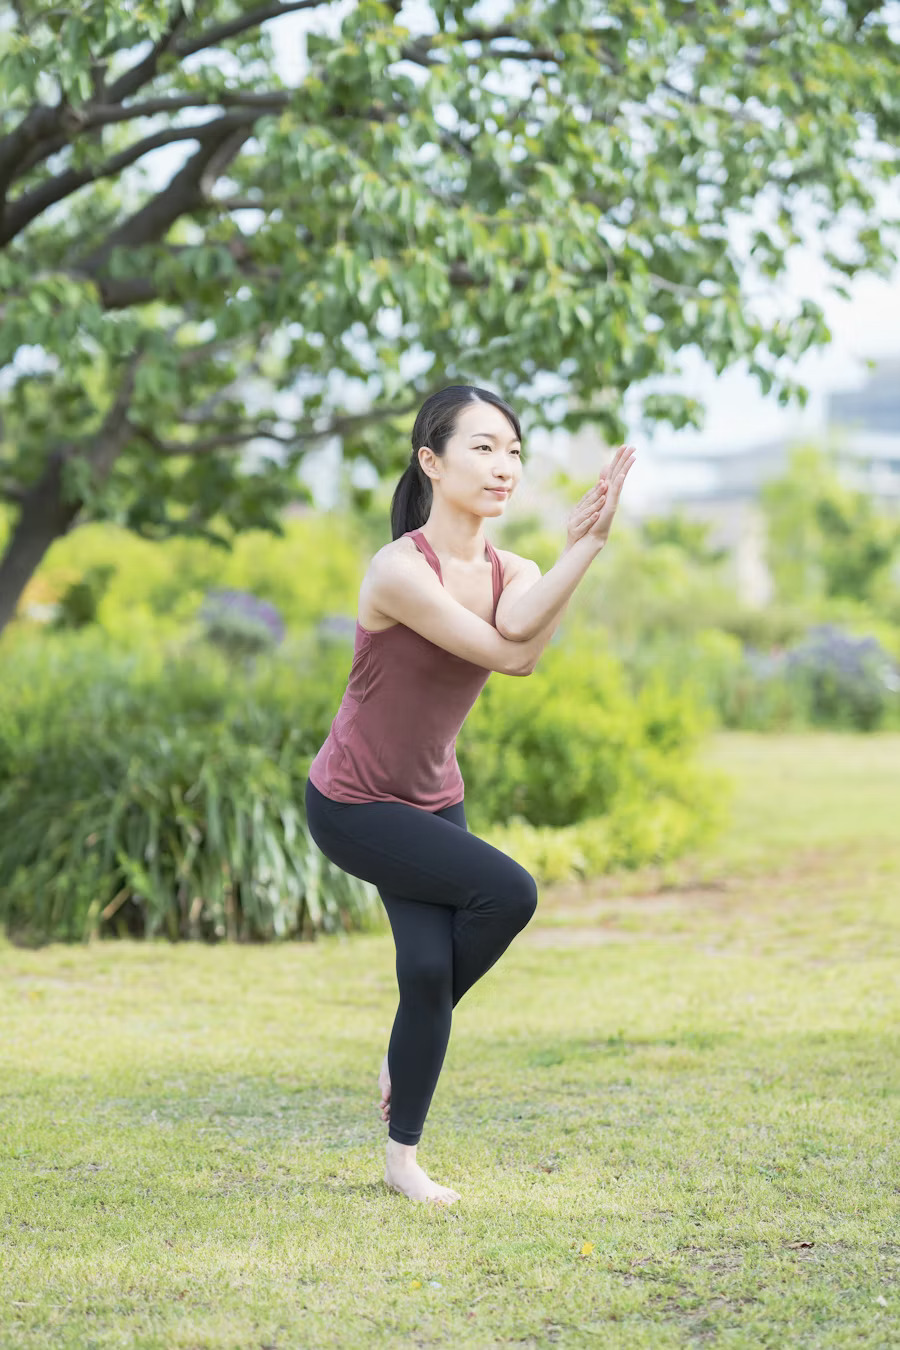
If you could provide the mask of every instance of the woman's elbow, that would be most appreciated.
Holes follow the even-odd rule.
[[[520,660],[514,663],[514,666],[509,673],[518,677],[524,677],[532,674],[535,667],[535,662],[531,660],[524,661]]]

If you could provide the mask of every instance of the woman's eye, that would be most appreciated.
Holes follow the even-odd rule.
[[[491,450],[493,447],[489,445],[481,445],[476,448],[483,448]],[[521,458],[522,452],[519,448],[513,452]]]

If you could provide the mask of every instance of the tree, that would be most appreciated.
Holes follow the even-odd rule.
[[[816,596],[851,599],[875,605],[891,586],[891,570],[900,550],[900,524],[895,513],[881,511],[869,493],[851,488],[840,478],[834,454],[827,455],[812,446],[793,449],[786,472],[761,486],[760,499],[766,516],[769,563],[780,599],[799,602]]]
[[[519,0],[491,25],[476,21],[466,0],[432,0],[433,32],[413,32],[401,22],[399,0],[360,0],[334,36],[308,35],[308,69],[293,88],[277,78],[272,21],[295,12],[329,10],[327,3],[203,0],[179,4],[101,0],[59,6],[20,0],[0,34],[0,493],[18,514],[0,570],[0,629],[53,538],[87,519],[110,518],[152,538],[183,530],[222,541],[249,525],[276,529],[281,506],[298,493],[296,469],[310,448],[339,436],[345,457],[394,473],[406,458],[404,418],[436,387],[459,380],[493,384],[522,408],[525,426],[594,423],[613,441],[623,438],[622,393],[632,384],[676,369],[679,349],[697,343],[718,371],[739,358],[782,403],[805,395],[777,366],[830,337],[819,306],[804,300],[791,315],[767,322],[753,311],[748,265],[725,234],[729,215],[771,199],[774,224],[754,232],[748,251],[761,278],[776,282],[798,233],[799,202],[811,195],[837,221],[862,207],[854,257],[828,256],[839,275],[891,267],[890,224],[874,222],[874,183],[896,171],[896,46],[887,29],[886,5],[855,0],[765,0],[747,7],[718,0]],[[643,398],[643,419],[700,426],[703,407],[690,398],[656,392]],[[559,377],[565,407],[535,398],[532,381],[546,371]],[[425,369],[411,380],[400,370],[400,354],[422,351]],[[159,151],[182,156],[161,182],[152,178]]]
[[[691,521],[680,509],[664,516],[645,518],[641,523],[641,533],[644,540],[649,546],[672,545],[680,549],[693,561],[701,565],[714,565],[725,560],[729,555],[729,549],[723,546],[715,547],[710,544],[708,538],[712,528],[711,522]]]

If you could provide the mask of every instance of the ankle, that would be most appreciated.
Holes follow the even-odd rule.
[[[393,1164],[400,1165],[413,1165],[416,1161],[417,1145],[407,1145],[388,1137],[387,1144],[387,1160]]]

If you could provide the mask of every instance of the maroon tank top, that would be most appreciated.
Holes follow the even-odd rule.
[[[364,629],[357,620],[352,664],[344,696],[327,737],[310,766],[308,777],[321,794],[340,802],[396,801],[434,812],[464,800],[464,784],[456,757],[456,736],[492,671],[453,654],[401,623],[378,632]],[[486,550],[492,564],[493,599],[492,624],[503,587],[502,563],[488,540]],[[439,560],[420,530],[412,530],[401,537],[411,537],[443,584]]]

